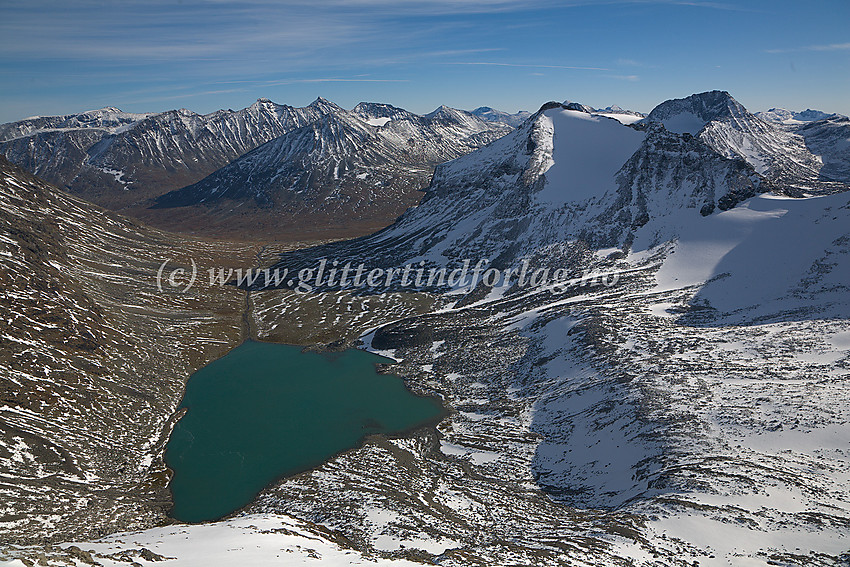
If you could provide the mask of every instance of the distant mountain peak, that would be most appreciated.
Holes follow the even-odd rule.
[[[488,106],[482,106],[471,111],[471,114],[483,120],[490,122],[500,122],[516,128],[520,126],[531,114],[530,112],[521,110],[513,114],[498,110]]]
[[[410,118],[414,115],[406,110],[386,103],[364,102],[360,102],[352,109],[351,113],[368,122],[378,124],[382,122],[385,124],[387,119],[393,120]]]
[[[836,114],[807,108],[805,111],[798,112],[782,108],[774,107],[765,112],[758,112],[754,114],[764,120],[771,122],[795,125],[817,121],[836,116]]]
[[[726,91],[715,90],[696,94],[680,99],[671,99],[660,104],[651,111],[647,118],[647,122],[661,122],[669,130],[679,134],[688,133],[695,136],[708,122],[731,116],[738,117],[752,116],[747,110]]]
[[[123,111],[118,108],[109,106],[101,108],[87,111],[83,113],[81,113],[85,115],[90,114],[114,114],[123,113]]]
[[[426,118],[430,118],[446,116],[457,116],[459,113],[459,111],[450,107],[445,105],[441,105],[433,111],[425,115]]]
[[[307,106],[328,112],[332,112],[340,111],[344,110],[340,106],[320,96]]]

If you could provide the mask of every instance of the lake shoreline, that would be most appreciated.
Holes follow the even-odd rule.
[[[372,374],[376,377],[397,379],[406,396],[429,403],[436,414],[412,425],[395,429],[391,426],[386,426],[377,419],[367,418],[365,427],[377,427],[388,429],[387,431],[367,431],[360,435],[352,445],[329,454],[317,461],[284,473],[263,484],[262,488],[246,503],[230,512],[214,517],[196,521],[179,519],[173,514],[176,507],[174,483],[175,474],[173,458],[167,463],[170,476],[168,487],[171,503],[167,513],[169,524],[202,524],[224,520],[238,516],[255,503],[259,495],[284,481],[310,472],[343,455],[360,450],[369,443],[371,439],[402,439],[422,436],[427,433],[439,435],[435,427],[453,412],[452,408],[446,405],[445,398],[438,393],[421,393],[410,389],[408,380],[390,372],[379,372],[379,368],[393,365],[395,361],[353,346],[345,349],[329,348],[325,345],[296,345],[246,338],[240,345],[230,350],[217,360],[210,363],[206,368],[222,360],[241,347],[252,344],[287,347],[296,351],[301,355],[312,354],[317,355],[330,364],[338,357],[327,357],[331,354],[345,355],[355,353],[363,353],[381,360],[376,362],[368,361]],[[187,400],[191,388],[188,381],[177,410],[172,418],[175,420],[167,444],[171,445],[182,420],[190,413],[186,410],[192,406]],[[368,385],[367,379],[360,375],[358,384]],[[368,425],[370,420],[376,425]]]

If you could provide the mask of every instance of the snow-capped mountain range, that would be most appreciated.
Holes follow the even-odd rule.
[[[204,116],[184,109],[155,114],[128,114],[112,107],[70,116],[34,118],[0,126],[0,150],[10,161],[71,192],[105,207],[122,211],[159,226],[186,231],[200,228],[215,232],[220,225],[252,228],[263,224],[265,218],[249,219],[245,215],[251,204],[263,207],[279,204],[293,230],[312,229],[314,225],[364,223],[373,230],[387,224],[418,199],[429,178],[434,165],[473,151],[512,129],[503,122],[483,120],[468,112],[442,107],[423,117],[385,104],[361,103],[349,112],[320,97],[305,108],[297,108],[262,99],[240,111],[222,110]],[[239,171],[258,173],[258,168],[267,170],[235,193],[226,180],[237,181]],[[153,201],[166,193],[195,183],[189,189],[156,202],[157,210],[147,210]],[[210,210],[210,204],[225,197],[233,201],[226,210]],[[277,147],[290,146],[290,154],[280,155],[273,147],[257,148],[275,139]],[[202,209],[169,211],[164,206],[202,204]],[[228,214],[232,206],[250,205],[239,210],[236,221]],[[245,160],[224,171],[216,172],[244,155]],[[275,231],[272,219],[265,219],[269,225],[263,234]],[[307,146],[309,136],[316,136],[312,147]],[[280,139],[291,132],[294,138]]]
[[[765,121],[750,113],[739,103],[723,92],[714,92],[666,102],[655,108],[646,118],[646,122],[661,122],[669,130],[678,134],[687,134],[695,136],[725,157],[737,157],[749,163],[768,180],[777,184],[785,194],[798,196],[831,192],[844,189],[850,178],[842,174],[835,175],[836,168],[824,168],[823,147],[811,147],[805,137],[780,125]],[[823,120],[809,125],[823,125]]]
[[[844,135],[843,122],[820,121],[809,125],[831,140],[809,150],[803,137],[757,119],[726,92],[714,91],[659,104],[644,120],[633,122],[630,114],[600,113],[577,103],[548,103],[519,128],[482,149],[438,167],[424,199],[389,228],[374,235],[332,247],[328,254],[354,258],[379,258],[388,265],[402,265],[408,261],[438,264],[449,259],[486,258],[499,267],[514,266],[523,259],[562,256],[574,264],[586,248],[629,248],[638,230],[651,220],[681,209],[692,209],[704,216],[733,208],[737,203],[767,191],[794,196],[848,190],[850,177],[838,175],[826,182],[822,172],[839,170],[850,162],[850,154],[832,139]],[[659,233],[656,242],[675,238],[675,234]]]
[[[201,178],[264,142],[316,120],[327,112],[326,102],[320,99],[303,109],[276,104],[267,99],[261,99],[240,111],[221,110],[204,116],[185,109],[153,114],[130,115],[113,108],[64,117],[30,119],[0,127],[0,149],[10,161],[71,192],[107,207],[119,208],[148,199]]]
[[[309,220],[314,225],[374,221],[378,227],[395,218],[420,199],[436,165],[468,153],[500,137],[512,129],[507,124],[483,121],[469,113],[443,106],[423,117],[389,105],[361,103],[350,112],[328,102],[328,110],[320,119],[277,138],[253,150],[195,184],[161,196],[156,202],[156,208],[198,207],[226,212],[238,206],[240,216],[253,209],[268,209],[281,224]]]

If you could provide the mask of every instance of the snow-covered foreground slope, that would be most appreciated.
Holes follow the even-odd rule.
[[[89,558],[106,567],[122,567],[133,561],[144,564],[153,562],[172,567],[228,567],[237,566],[264,567],[269,566],[326,565],[330,567],[365,565],[380,567],[416,567],[423,563],[399,559],[385,559],[366,556],[354,549],[350,542],[322,527],[279,515],[244,516],[237,519],[203,525],[177,525],[143,531],[116,534],[97,541],[75,544],[84,554],[67,551],[73,544],[58,546],[47,552],[34,550],[29,556],[35,562],[42,552],[46,560],[65,563],[76,559],[81,566],[87,564],[82,558]],[[0,567],[25,567],[21,560],[3,561],[0,557]]]
[[[675,231],[678,235],[673,251],[657,275],[660,290],[695,285],[702,285],[694,300],[695,304],[710,307],[727,316],[754,318],[773,309],[783,309],[797,314],[792,317],[808,316],[811,309],[822,309],[821,315],[840,318],[850,317],[850,288],[850,264],[847,260],[847,236],[850,219],[847,193],[818,198],[793,199],[782,196],[764,195],[749,200],[732,209],[712,216],[699,223],[680,218]]]
[[[648,268],[622,277],[615,287],[596,286],[563,294],[543,290],[482,301],[391,324],[369,335],[370,349],[391,354],[400,362],[394,367],[417,389],[440,392],[456,411],[439,426],[439,435],[424,433],[416,440],[372,442],[301,477],[285,481],[260,498],[253,511],[285,511],[306,518],[318,518],[371,549],[386,549],[385,537],[414,533],[435,540],[454,538],[467,555],[441,555],[442,564],[639,565],[842,565],[838,558],[850,550],[850,420],[847,413],[850,342],[846,242],[850,241],[850,196],[844,194],[799,201],[759,196],[730,210],[702,218],[695,210],[648,224],[637,233],[667,230],[676,239],[633,253],[607,267],[621,269]],[[800,226],[815,227],[809,246],[786,246]],[[742,252],[751,262],[729,261]],[[510,549],[496,542],[510,537]],[[763,285],[764,296],[751,292]]]

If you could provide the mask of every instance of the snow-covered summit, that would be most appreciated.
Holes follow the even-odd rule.
[[[100,109],[88,110],[80,113],[56,116],[40,116],[28,118],[20,121],[0,125],[0,143],[9,140],[20,137],[65,130],[88,129],[110,133],[115,133],[131,126],[156,113],[131,113],[125,112],[115,107],[105,107]]]
[[[324,98],[320,96],[308,105],[308,107],[316,109],[320,111],[324,114],[335,112],[343,109],[335,103]]]
[[[389,122],[393,120],[408,120],[416,116],[407,110],[383,103],[365,102],[359,102],[350,112],[357,116],[371,125],[376,126],[384,126]]]

